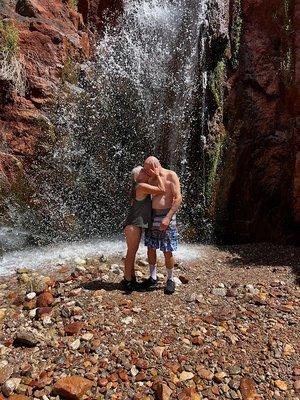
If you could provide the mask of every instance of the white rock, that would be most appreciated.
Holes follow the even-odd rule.
[[[144,277],[144,274],[140,271],[136,271],[136,273],[135,273],[137,277],[142,278]]]
[[[211,293],[217,296],[222,296],[222,297],[226,296],[227,290],[224,288],[213,288],[211,291]]]
[[[29,311],[29,317],[31,318],[35,318],[36,316],[37,308],[35,308]]]
[[[219,283],[218,286],[220,288],[225,288],[225,287],[224,283]]]
[[[81,341],[80,343],[80,339],[76,339],[76,340],[70,343],[69,346],[71,349],[76,350],[80,347]]]
[[[90,332],[83,334],[82,337],[83,340],[88,341],[92,339],[94,335],[91,333]]]
[[[160,273],[157,273],[157,278],[160,280],[164,280],[164,274]]]
[[[44,325],[48,325],[52,324],[52,321],[50,316],[48,315],[47,315],[43,318],[42,322],[43,320],[43,325],[46,326]]]
[[[83,266],[86,265],[86,260],[79,257],[76,257],[74,260],[75,264]]]
[[[12,379],[8,379],[2,386],[2,391],[4,395],[8,397],[11,394],[17,389],[21,381],[21,379],[19,378],[10,378]]]
[[[35,298],[36,296],[36,292],[31,292],[26,295],[26,299],[31,300]]]
[[[126,325],[130,324],[130,323],[134,322],[134,319],[130,316],[127,317],[122,319],[121,318],[121,322],[125,324]]]
[[[182,283],[178,277],[174,277],[174,281],[176,285],[177,286],[183,285],[182,284]]]
[[[78,272],[85,273],[87,271],[85,267],[82,265],[77,265],[75,268],[76,271]]]
[[[139,372],[135,365],[134,364],[131,368],[131,374],[132,376],[136,376]]]

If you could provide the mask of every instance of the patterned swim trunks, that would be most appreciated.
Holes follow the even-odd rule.
[[[176,215],[173,216],[169,225],[166,231],[160,230],[160,225],[163,219],[169,211],[169,209],[164,209],[160,210],[152,210],[153,214],[152,217],[152,227],[145,230],[145,246],[152,248],[161,250],[163,252],[171,251],[176,251],[178,247],[178,234],[176,226]]]

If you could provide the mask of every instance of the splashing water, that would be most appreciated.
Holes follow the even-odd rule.
[[[164,167],[174,169],[180,177],[186,202],[179,216],[182,233],[197,224],[197,217],[190,211],[197,208],[191,206],[195,196],[188,197],[187,193],[193,193],[192,174],[198,164],[193,146],[192,135],[202,136],[200,120],[203,126],[205,115],[205,93],[206,83],[205,56],[207,36],[207,5],[205,0],[125,0],[123,14],[114,26],[108,24],[102,37],[97,44],[94,60],[81,66],[81,75],[78,85],[68,85],[67,94],[62,95],[55,119],[59,134],[54,149],[45,156],[39,158],[33,165],[29,176],[33,189],[32,202],[37,206],[14,211],[12,217],[16,227],[34,237],[36,243],[42,245],[52,242],[114,237],[119,232],[127,210],[130,171],[150,154],[157,155]]]

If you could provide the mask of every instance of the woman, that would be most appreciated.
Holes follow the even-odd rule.
[[[137,166],[132,171],[132,200],[130,209],[124,225],[124,229],[127,245],[127,252],[125,260],[125,265],[123,286],[126,291],[130,292],[135,289],[136,280],[134,268],[135,258],[139,245],[143,229],[149,227],[151,223],[151,207],[152,209],[151,195],[161,194],[165,193],[165,185],[159,173],[159,169],[158,168],[151,170],[151,172],[154,178],[151,177],[151,184],[148,183],[150,178],[141,166]]]

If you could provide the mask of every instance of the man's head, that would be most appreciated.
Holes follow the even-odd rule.
[[[152,156],[150,156],[145,160],[144,165],[144,169],[148,176],[153,176],[153,174],[152,170],[158,168],[159,168],[160,171],[162,169],[161,165],[159,161],[156,157]]]

